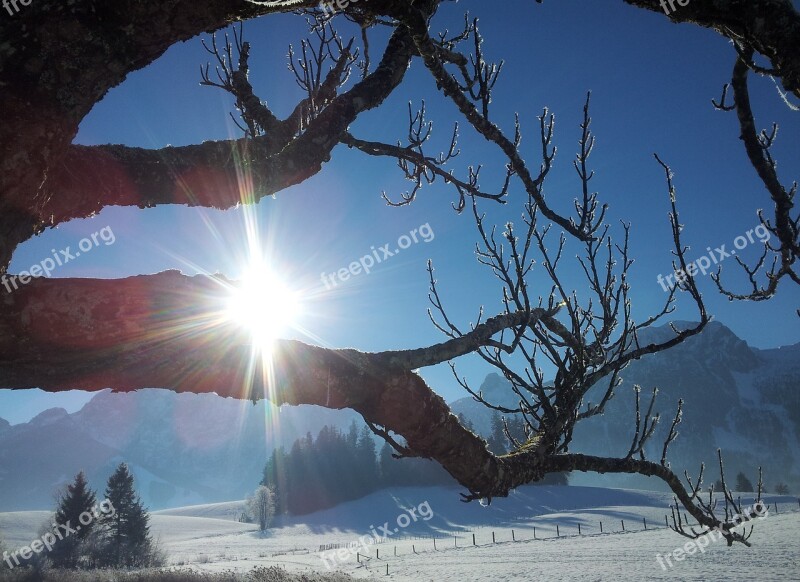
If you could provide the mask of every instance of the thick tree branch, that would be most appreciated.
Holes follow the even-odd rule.
[[[111,388],[122,392],[154,387],[239,398],[268,398],[277,404],[312,404],[338,409],[351,407],[371,422],[403,436],[412,450],[439,461],[460,482],[474,491],[493,491],[504,473],[481,439],[462,427],[442,398],[435,394],[417,374],[402,368],[387,368],[379,354],[366,354],[352,350],[330,350],[292,341],[278,341],[273,351],[274,373],[251,367],[252,350],[245,333],[223,318],[221,311],[230,286],[226,280],[206,277],[186,277],[175,271],[118,280],[61,279],[36,279],[12,293],[0,293],[0,384],[5,388],[39,388],[54,392],[78,388],[91,391]],[[501,479],[507,491],[512,481],[506,477]]]
[[[243,0],[148,2],[105,2],[101,0],[81,0],[68,3],[34,2],[13,16],[0,18],[0,103],[3,119],[0,125],[0,240],[0,273],[4,270],[16,245],[42,230],[47,223],[41,209],[58,190],[58,184],[50,183],[62,162],[83,118],[108,91],[122,82],[129,73],[150,64],[175,43],[187,40],[203,32],[211,32],[237,20],[317,5],[315,0],[301,0],[290,7],[284,5],[262,6]]]
[[[42,190],[43,198],[26,209],[32,234],[35,225],[55,225],[70,219],[89,216],[110,205],[149,207],[161,204],[183,204],[225,209],[243,202],[252,202],[303,181],[319,171],[352,122],[363,112],[378,106],[402,80],[415,50],[407,32],[401,28],[394,31],[378,68],[349,90],[334,98],[316,117],[301,135],[287,143],[283,132],[234,141],[208,142],[199,145],[149,150],[118,145],[106,146],[70,146],[64,159]]]
[[[677,23],[692,23],[715,30],[724,36],[756,51],[770,60],[775,75],[781,78],[784,88],[800,98],[800,17],[791,0],[739,0],[693,1],[684,6],[674,3],[675,10],[671,9],[668,1],[658,0],[624,0],[628,4],[663,14],[667,5],[669,19]]]

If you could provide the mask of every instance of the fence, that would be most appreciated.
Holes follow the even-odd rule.
[[[649,523],[644,516],[635,520],[606,520],[598,520],[596,524],[580,523],[575,527],[552,522],[547,523],[551,527],[555,525],[556,535],[539,535],[535,525],[525,527],[533,532],[533,537],[521,537],[516,529],[512,529],[507,539],[502,539],[495,531],[491,531],[491,542],[488,533],[481,533],[485,538],[478,538],[479,533],[470,531],[450,534],[408,535],[380,539],[376,544],[396,542],[391,552],[376,548],[369,554],[357,552],[357,560],[361,567],[390,575],[388,558],[437,551],[510,543],[589,535],[629,533],[639,531],[663,529],[670,527],[670,515],[664,514],[665,525]],[[783,503],[780,510],[777,502],[766,505],[769,510],[774,509],[776,515],[783,513],[800,513],[800,498],[797,509],[793,503]],[[396,543],[401,541],[422,542],[412,544],[411,552],[403,553],[398,551]],[[353,544],[327,544],[320,546],[320,551],[342,547],[349,547]],[[684,527],[700,526],[696,521],[690,522],[684,512]],[[430,546],[423,542],[430,542]]]

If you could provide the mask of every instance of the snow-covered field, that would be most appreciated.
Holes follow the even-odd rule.
[[[266,535],[259,534],[254,526],[236,522],[243,504],[235,502],[182,508],[153,513],[152,529],[177,567],[211,571],[247,570],[257,565],[279,565],[291,571],[326,570],[319,547],[337,544],[343,548],[364,543],[351,551],[334,549],[325,554],[329,564],[358,578],[405,581],[602,580],[800,580],[800,509],[796,498],[766,497],[772,508],[766,518],[758,522],[750,540],[754,547],[727,547],[724,541],[711,541],[703,552],[672,561],[673,568],[662,569],[655,556],[668,554],[689,541],[664,527],[664,517],[671,497],[657,492],[581,487],[525,487],[487,507],[460,502],[458,489],[430,488],[402,488],[380,492],[335,508],[306,516],[280,520]],[[30,543],[47,515],[43,512],[0,513],[0,531],[12,549]],[[377,546],[366,542],[372,531],[392,534]],[[335,557],[338,550],[346,559]]]

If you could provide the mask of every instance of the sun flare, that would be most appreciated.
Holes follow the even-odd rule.
[[[283,283],[283,282],[265,263],[251,266],[231,293],[227,307],[228,318],[249,330],[253,338],[254,345],[267,353],[275,341],[293,327],[300,310],[297,295]]]

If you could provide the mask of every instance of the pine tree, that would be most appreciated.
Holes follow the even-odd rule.
[[[265,466],[262,479],[260,484],[269,488],[273,491],[275,499],[276,514],[282,514],[287,512],[288,508],[288,493],[286,469],[287,457],[285,450],[281,447],[273,451]]]
[[[465,428],[471,432],[475,433],[475,429],[473,424],[470,420],[465,417],[463,413],[458,414],[459,423]]]
[[[743,492],[753,492],[755,488],[754,487],[751,481],[747,478],[743,472],[738,472],[736,480],[736,491]]]
[[[351,450],[355,450],[358,440],[358,428],[357,424],[355,420],[353,420],[350,425],[347,437],[347,445]]]
[[[379,454],[379,467],[382,487],[390,487],[404,484],[400,481],[399,465],[398,459],[393,456],[394,450],[388,442],[384,442]]]
[[[105,494],[114,511],[102,519],[105,530],[105,556],[108,564],[117,567],[150,565],[154,553],[154,549],[149,529],[149,516],[134,488],[134,477],[123,462],[109,479]]]
[[[500,414],[496,411],[492,414],[491,421],[491,433],[488,442],[488,447],[491,452],[495,454],[502,454],[506,453],[508,449],[507,444],[507,439],[505,435],[502,420]]]
[[[67,486],[60,496],[54,519],[55,526],[63,526],[63,531],[75,531],[55,544],[49,556],[54,566],[61,568],[73,568],[78,566],[81,556],[81,542],[88,539],[94,530],[97,518],[96,495],[89,487],[84,473],[82,471],[77,474],[73,483]],[[87,519],[87,515],[92,517]]]
[[[359,474],[361,475],[360,492],[363,495],[369,494],[378,488],[378,473],[376,444],[373,438],[373,434],[369,427],[364,425],[361,430],[357,445],[357,457],[359,465]]]
[[[524,443],[527,441],[528,437],[526,433],[526,425],[524,420],[521,416],[513,415],[507,422],[509,434],[519,443]]]

